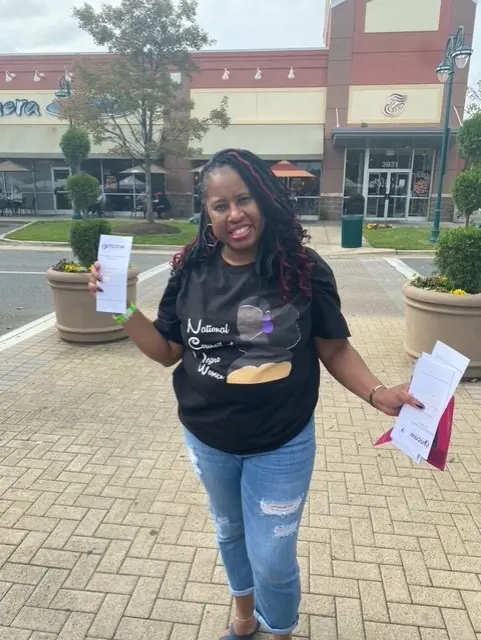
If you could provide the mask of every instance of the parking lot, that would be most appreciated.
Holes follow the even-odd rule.
[[[0,250],[0,298],[2,302],[2,308],[0,314],[0,336],[23,325],[52,312],[51,294],[45,275],[47,269],[62,258],[73,256],[69,251],[28,250],[22,249],[14,250],[10,249]],[[142,272],[169,261],[169,255],[141,254],[135,254],[132,258],[133,262]],[[2,233],[6,232],[2,225]]]

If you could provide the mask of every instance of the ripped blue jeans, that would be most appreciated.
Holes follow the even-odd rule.
[[[315,450],[314,419],[312,419],[300,435],[281,448],[265,454],[246,456],[232,455],[206,446],[185,429],[185,437],[194,469],[207,491],[211,510],[216,526],[219,545],[232,594],[236,596],[245,596],[254,593],[257,618],[267,632],[280,635],[289,635],[297,625],[301,591],[299,571],[296,552],[298,532],[314,466]]]

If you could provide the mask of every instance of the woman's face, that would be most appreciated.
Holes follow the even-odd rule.
[[[229,167],[214,170],[207,176],[205,187],[205,203],[215,237],[224,245],[230,255],[236,256],[255,257],[258,245],[264,229],[264,220],[256,202],[238,173]]]

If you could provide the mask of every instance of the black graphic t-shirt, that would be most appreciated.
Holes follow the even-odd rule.
[[[174,372],[174,387],[179,406],[179,417],[187,429],[208,446],[233,454],[246,455],[269,451],[281,447],[299,434],[311,418],[318,399],[320,368],[313,338],[342,339],[349,337],[350,333],[342,312],[334,276],[329,266],[314,251],[309,250],[314,266],[312,273],[312,300],[307,300],[300,292],[287,304],[281,306],[281,292],[276,283],[264,283],[259,279],[254,265],[235,267],[227,264],[218,253],[208,263],[197,266],[182,282],[178,275],[171,277],[161,300],[155,326],[166,340],[183,345],[185,350],[182,360]]]

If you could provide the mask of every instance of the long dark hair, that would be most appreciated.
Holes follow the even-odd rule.
[[[215,239],[211,234],[204,196],[206,181],[209,175],[220,168],[229,167],[238,173],[258,205],[264,220],[265,225],[256,264],[260,277],[268,279],[278,278],[282,293],[283,301],[287,303],[298,291],[310,299],[311,289],[310,275],[312,264],[305,246],[309,239],[307,231],[303,228],[295,214],[284,185],[274,174],[266,162],[247,150],[227,149],[217,153],[201,170],[199,181],[202,206],[198,234],[195,239],[174,257],[172,264],[174,273],[179,274],[190,269],[194,265],[208,260],[215,250]]]

